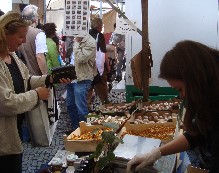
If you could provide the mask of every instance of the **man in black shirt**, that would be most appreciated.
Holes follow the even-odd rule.
[[[101,74],[100,69],[98,69],[101,77],[101,80],[97,83],[94,84],[89,91],[88,98],[88,102],[90,105],[90,101],[92,96],[92,94],[94,88],[96,93],[100,98],[102,103],[107,103],[108,101],[108,94],[107,77],[107,73],[108,73],[110,69],[109,68],[108,57],[106,54],[107,53],[105,39],[103,34],[101,33],[103,25],[102,20],[103,19],[97,18],[93,18],[91,22],[91,28],[89,32],[89,33],[93,38],[97,40],[97,51],[99,51],[99,50],[104,53],[105,53],[105,57],[104,69],[102,73]],[[97,60],[96,62],[98,63]]]

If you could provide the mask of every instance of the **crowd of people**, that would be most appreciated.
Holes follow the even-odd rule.
[[[88,35],[81,37],[65,37],[66,40],[71,39],[70,43],[71,50],[68,54],[68,62],[60,58],[59,45],[60,40],[56,34],[56,23],[48,23],[39,26],[38,9],[35,5],[27,5],[23,10],[21,14],[15,11],[10,11],[5,14],[0,10],[0,99],[0,163],[2,172],[18,173],[22,172],[22,150],[23,131],[22,126],[27,112],[31,110],[38,104],[39,100],[44,100],[48,99],[50,92],[47,86],[53,83],[53,77],[51,73],[52,68],[67,64],[74,64],[77,79],[73,80],[61,78],[60,83],[66,84],[67,95],[66,100],[67,111],[72,123],[72,131],[78,128],[80,121],[86,121],[86,116],[90,111],[91,98],[94,92],[99,96],[102,104],[109,103],[108,96],[109,87],[108,82],[109,74],[113,67],[110,64],[110,57],[107,50],[107,45],[103,34],[102,33],[103,23],[101,18],[95,18],[91,20],[91,28]],[[217,163],[219,158],[219,136],[217,132],[218,127],[219,101],[217,93],[219,89],[219,51],[201,43],[187,40],[179,42],[170,50],[165,54],[161,62],[159,77],[167,81],[171,87],[175,88],[179,91],[180,97],[185,100],[185,106],[186,110],[184,122],[184,133],[167,144],[141,155],[136,156],[127,163],[127,172],[138,171],[142,168],[153,163],[162,156],[173,154],[189,150],[197,150],[200,160],[200,167],[209,170],[209,173],[215,173],[219,172],[219,167]],[[117,62],[116,75],[116,80],[121,80],[122,76],[122,67],[124,67],[125,51],[125,36],[113,33],[111,38],[109,44],[113,46],[117,56],[112,58]],[[28,80],[31,84],[31,89],[28,91]]]
[[[99,96],[102,103],[108,103],[108,95],[107,74],[110,70],[107,53],[104,35],[101,33],[103,25],[101,18],[94,18],[91,22],[91,28],[88,35],[84,37],[66,37],[65,40],[71,40],[70,46],[71,52],[66,51],[69,57],[69,61],[65,61],[59,50],[59,46],[60,40],[56,32],[56,23],[49,23],[41,24],[38,13],[38,7],[34,5],[27,5],[21,12],[11,11],[5,13],[1,11],[0,24],[0,46],[1,74],[1,88],[0,92],[1,98],[0,135],[0,139],[1,148],[0,153],[1,169],[3,172],[22,173],[22,156],[23,154],[22,143],[28,134],[28,128],[24,128],[25,118],[28,112],[38,105],[39,100],[47,100],[50,94],[50,89],[46,87],[53,83],[53,77],[51,74],[52,69],[66,64],[74,64],[77,79],[72,81],[69,79],[60,78],[60,83],[65,83],[67,92],[66,103],[67,111],[72,123],[72,131],[79,127],[79,121],[86,121],[85,117],[90,111],[91,98],[94,92]],[[97,60],[96,55],[99,50],[104,56],[102,70],[97,64],[101,62]],[[29,89],[29,84],[31,84],[31,89]],[[9,164],[13,164],[12,168]]]

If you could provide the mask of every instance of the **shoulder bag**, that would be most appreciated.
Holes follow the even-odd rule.
[[[35,108],[28,112],[27,117],[27,121],[28,123],[32,146],[37,147],[46,147],[50,146],[55,130],[57,123],[58,122],[55,122],[52,114],[54,114],[53,107],[50,106],[53,105],[54,105],[53,100],[53,92],[51,92],[48,101],[39,100],[39,102]],[[31,87],[30,84],[30,80],[29,78],[28,85],[28,86],[29,91]],[[48,105],[50,105],[49,109],[48,106]]]

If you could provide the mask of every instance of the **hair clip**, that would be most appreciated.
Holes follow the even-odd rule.
[[[21,18],[26,21],[31,21],[31,17],[25,16],[22,15]]]

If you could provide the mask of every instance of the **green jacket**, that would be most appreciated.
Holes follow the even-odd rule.
[[[49,74],[51,74],[51,70],[53,67],[57,67],[61,65],[58,59],[59,52],[58,51],[56,43],[50,38],[47,38],[46,41],[48,51],[46,56],[48,71]]]

